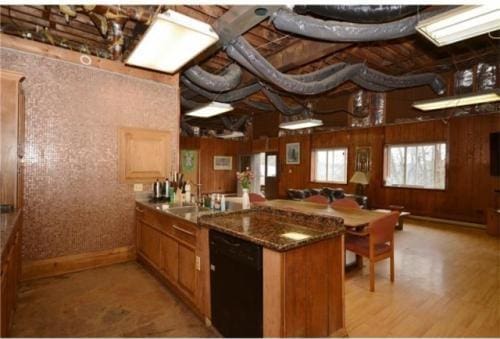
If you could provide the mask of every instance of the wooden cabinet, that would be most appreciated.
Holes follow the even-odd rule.
[[[160,251],[161,245],[161,240],[162,236],[160,232],[153,227],[143,223],[141,223],[140,232],[141,230],[141,236],[140,251],[154,264],[156,268],[160,268],[161,262],[161,255]]]
[[[0,203],[11,205],[21,208],[23,195],[22,190],[22,159],[24,155],[24,97],[21,85],[24,76],[18,73],[5,70],[0,70],[0,78],[1,82],[0,89],[1,98],[0,145],[1,150],[0,163]]]
[[[165,178],[170,171],[171,161],[171,136],[170,132],[146,129],[128,128],[119,128],[119,138],[120,142],[119,149],[119,160],[120,180],[123,182],[150,182],[154,181],[158,178]]]
[[[197,261],[202,262],[208,258],[200,258],[200,252],[196,245],[200,230],[197,225],[181,219],[163,214],[138,205],[136,209],[137,237],[138,260],[145,263],[163,277],[173,289],[199,313],[204,314],[201,296],[196,292],[202,290],[202,281],[199,277],[201,264],[197,265]]]
[[[178,280],[179,274],[179,255],[178,253],[179,249],[179,245],[177,240],[169,236],[165,235],[162,238],[161,250],[162,258],[162,264],[161,268],[170,281],[174,282]]]
[[[10,215],[7,221],[14,224],[12,231],[2,250],[1,257],[1,292],[0,296],[1,302],[1,337],[6,337],[8,336],[17,297],[17,291],[21,270],[21,244],[22,212],[18,210]]]
[[[195,249],[186,245],[179,243],[178,250],[178,281],[179,285],[188,295],[191,299],[194,297],[195,287],[196,261]]]

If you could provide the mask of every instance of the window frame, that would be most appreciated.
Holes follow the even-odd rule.
[[[336,147],[325,147],[315,148],[311,150],[311,165],[310,180],[312,183],[329,184],[339,184],[348,185],[348,176],[349,150],[349,146],[338,146]],[[345,181],[336,181],[320,180],[316,180],[316,152],[319,151],[334,151],[339,150],[345,151]],[[328,160],[327,163],[328,165]],[[328,173],[327,176],[328,178]]]
[[[404,143],[384,144],[383,161],[383,172],[382,183],[384,188],[407,189],[415,189],[431,191],[446,191],[448,187],[448,173],[449,157],[450,151],[448,142],[443,140],[438,141],[414,142]],[[428,187],[409,185],[388,185],[386,179],[388,172],[388,151],[390,147],[405,147],[405,156],[404,181],[406,181],[406,170],[407,166],[406,161],[406,148],[414,146],[435,146],[438,144],[445,144],[446,149],[445,154],[445,169],[444,188]]]

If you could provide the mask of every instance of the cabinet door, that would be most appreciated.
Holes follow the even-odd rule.
[[[178,262],[179,266],[178,271],[178,283],[187,294],[188,296],[192,298],[194,297],[195,285],[196,263],[196,257],[194,248],[189,247],[179,242],[178,258]]]
[[[161,269],[166,275],[173,283],[177,283],[178,279],[178,247],[179,249],[178,243],[176,240],[168,236],[163,236],[161,245],[162,259],[162,265]]]
[[[140,227],[141,231],[140,238],[140,250],[158,269],[161,264],[161,255],[160,250],[162,234],[153,228],[141,222]]]
[[[171,134],[167,131],[127,128],[119,128],[120,142],[119,154],[120,180],[123,182],[151,182],[158,178],[164,178],[170,170],[171,162]]]

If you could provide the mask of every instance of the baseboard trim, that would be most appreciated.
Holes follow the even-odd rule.
[[[412,219],[428,221],[447,224],[452,224],[460,226],[476,228],[485,230],[486,229],[486,225],[462,221],[460,221],[448,219],[437,218],[424,216],[411,215],[406,218],[411,219]]]
[[[35,279],[55,276],[109,265],[119,263],[135,260],[136,252],[134,246],[127,246],[112,249],[94,252],[90,252],[73,255],[52,258],[40,260],[28,261],[23,262],[21,280],[25,281]]]

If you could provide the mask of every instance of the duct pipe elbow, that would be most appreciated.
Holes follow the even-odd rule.
[[[221,74],[217,75],[206,71],[199,66],[194,66],[186,70],[184,74],[186,77],[197,85],[210,91],[217,92],[223,92],[231,90],[237,87],[241,80],[241,76],[242,72],[240,67],[235,64],[230,64]]]

